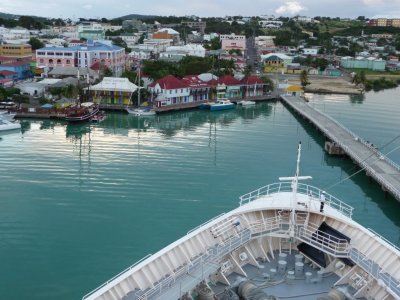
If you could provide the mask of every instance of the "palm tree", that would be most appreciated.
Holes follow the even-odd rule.
[[[308,74],[306,70],[303,70],[301,73],[300,77],[301,85],[303,88],[303,89],[308,85],[310,85],[310,83],[308,79]]]

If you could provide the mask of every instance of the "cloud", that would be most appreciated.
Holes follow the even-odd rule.
[[[285,2],[285,4],[276,9],[275,12],[278,14],[284,15],[285,14],[294,15],[304,10],[306,10],[306,7],[302,6],[299,2],[295,1],[290,1],[292,2]]]
[[[87,4],[82,7],[87,10],[91,10],[93,7],[93,5],[89,4]]]

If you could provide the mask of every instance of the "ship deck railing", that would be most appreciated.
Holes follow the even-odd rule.
[[[151,299],[153,296],[161,294],[165,291],[171,288],[178,280],[184,276],[188,276],[203,265],[209,263],[218,263],[221,258],[227,254],[238,248],[248,242],[251,238],[251,231],[248,229],[244,229],[243,231],[219,244],[207,249],[206,253],[194,259],[179,267],[176,272],[170,276],[166,278],[162,279],[153,287],[137,298],[138,300],[142,300]],[[214,271],[213,269],[208,272],[206,271],[203,275],[204,278],[208,277]]]
[[[292,192],[292,182],[279,182],[277,183],[273,183],[243,195],[239,197],[240,199],[240,206],[251,202],[260,198],[278,193],[285,192]],[[354,208],[349,205],[335,197],[327,193],[325,195],[325,204],[337,210],[344,215],[350,218],[352,217],[353,209]],[[323,190],[313,186],[299,183],[298,186],[297,193],[302,194],[309,196],[311,201],[319,201],[320,195],[322,194]]]
[[[130,266],[113,277],[98,287],[82,297],[83,300],[87,298],[102,288],[106,286],[112,282],[114,280],[123,274],[129,271],[139,264],[147,259],[153,255],[151,254],[149,254],[147,255]]]
[[[355,262],[359,266],[367,272],[378,281],[378,284],[380,284],[388,289],[390,293],[396,295],[395,299],[400,299],[400,281],[396,279],[391,275],[386,272],[381,268],[379,264],[368,258],[366,255],[352,247],[349,253],[349,258]]]
[[[296,237],[300,240],[318,249],[323,251],[336,257],[342,257],[347,258],[349,254],[350,249],[350,245],[348,241],[344,239],[339,239],[332,235],[326,233],[319,230],[317,225],[311,225],[310,223],[305,227],[298,227],[298,230],[296,230]]]

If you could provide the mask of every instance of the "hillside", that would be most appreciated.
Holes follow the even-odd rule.
[[[145,20],[154,19],[158,17],[154,15],[146,15],[134,14],[130,14],[128,15],[123,16],[116,18],[113,19],[116,20],[114,19],[123,20],[136,19]]]

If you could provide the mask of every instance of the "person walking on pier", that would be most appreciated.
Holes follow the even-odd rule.
[[[326,196],[325,195],[325,191],[322,191],[321,195],[320,196],[320,212],[323,212],[324,207],[325,203]]]

